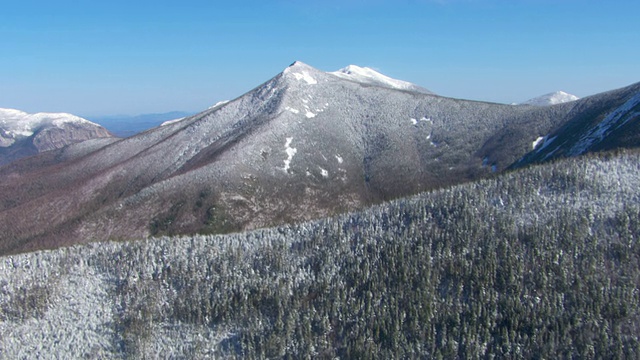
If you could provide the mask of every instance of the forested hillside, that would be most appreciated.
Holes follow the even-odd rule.
[[[640,243],[640,152],[627,151],[570,159],[504,174],[498,177],[395,201],[360,212],[308,223],[224,236],[200,236],[119,243],[98,243],[0,258],[0,358],[46,355],[51,357],[128,358],[184,357],[191,358],[493,358],[637,358],[640,353]]]

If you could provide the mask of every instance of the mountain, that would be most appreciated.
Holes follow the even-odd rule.
[[[0,257],[0,347],[4,358],[19,359],[40,356],[52,358],[212,358],[471,359],[636,358],[640,351],[640,299],[638,292],[640,273],[640,179],[638,175],[639,151],[566,159],[503,174],[493,179],[460,185],[390,202],[361,211],[304,223],[224,236],[167,237],[133,242],[110,242]]]
[[[404,81],[391,78],[367,67],[360,67],[356,65],[350,65],[346,67],[331,73],[332,74],[345,79],[364,84],[386,87],[393,89],[412,91],[429,94],[434,94],[434,93],[417,85]]]
[[[577,103],[569,120],[564,122],[562,126],[547,134],[542,134],[532,143],[533,151],[528,154],[514,164],[514,167],[527,165],[536,162],[548,161],[559,157],[576,156],[591,152],[637,147],[640,143],[640,84],[635,84],[628,87],[605,93],[601,95],[588,97]]]
[[[523,105],[542,106],[548,106],[563,103],[575,101],[579,99],[577,96],[561,91],[546,94],[526,101],[521,104]]]
[[[6,109],[0,108],[0,165],[6,164],[14,160],[42,152],[61,148],[68,145],[90,139],[107,138],[112,136],[108,131],[99,125],[77,116],[65,113],[43,113],[29,114],[25,112],[13,109]]]
[[[318,70],[301,62],[296,62],[273,78],[238,98],[195,115],[101,147],[61,151],[17,162],[0,170],[0,253],[19,252],[106,239],[140,239],[151,235],[231,232],[287,223],[293,223],[344,212],[423,191],[494,176],[533,151],[532,142],[573,122],[591,120],[596,113],[605,115],[623,105],[631,94],[630,89],[601,94],[574,102],[545,107],[514,106],[448,98],[421,92],[375,85]],[[63,164],[53,160],[65,158]]]
[[[88,116],[91,120],[102,125],[115,135],[119,137],[128,137],[158,126],[167,121],[184,118],[193,115],[193,112],[173,111],[172,112],[136,115],[132,116],[126,115],[98,116]]]

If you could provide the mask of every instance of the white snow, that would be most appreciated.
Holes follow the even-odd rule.
[[[328,171],[320,167],[319,167],[321,171],[321,175],[325,178],[328,178],[329,174]]]
[[[316,116],[316,114],[312,112],[307,110],[307,113],[306,111],[305,115],[307,118],[312,118]]]
[[[308,85],[313,85],[317,84],[317,80],[315,80],[307,71],[303,71],[300,73],[295,72],[291,74],[296,78],[296,79],[300,81],[300,80],[305,81]]]
[[[299,114],[300,111],[294,108],[289,107],[285,107],[285,111],[286,110],[295,114]]]
[[[335,156],[338,162],[338,163],[342,164],[344,160],[343,159],[340,155],[336,154]]]
[[[532,143],[532,149],[534,149],[535,150],[537,146],[545,140],[545,137],[541,137],[543,136],[539,137],[535,140]]]
[[[214,106],[209,107],[209,109],[212,109],[226,104],[231,100],[222,100],[224,101],[220,101],[213,105]]]
[[[604,119],[600,123],[585,134],[581,138],[572,148],[568,153],[572,155],[578,155],[583,153],[593,144],[597,141],[603,140],[606,135],[612,131],[626,124],[629,120],[634,118],[640,114],[640,112],[635,112],[631,113],[631,109],[632,109],[640,104],[640,93],[638,93],[625,102],[624,104],[613,111]]]
[[[410,122],[411,121],[413,125],[417,125],[419,121],[422,122],[433,123],[431,119],[426,117],[421,117],[419,120],[415,118],[410,118]]]
[[[420,87],[412,83],[405,81],[394,79],[380,73],[368,67],[362,67],[355,65],[350,65],[335,72],[330,72],[328,73],[339,77],[345,79],[361,83],[377,85],[381,85],[396,89],[418,91],[426,93],[432,93],[427,90]]]
[[[521,104],[523,105],[544,106],[548,106],[563,103],[574,101],[580,99],[576,96],[562,91],[559,91],[547,94],[525,101]]]
[[[173,119],[175,120],[169,120],[164,122],[159,126],[164,126],[176,123],[181,121],[186,118],[182,117],[184,118]]]
[[[545,148],[554,141],[557,137],[558,136],[556,136],[549,138],[548,136],[544,136],[541,141],[542,143],[542,145],[536,144],[536,151],[539,152]]]
[[[293,139],[292,137],[288,137],[286,138],[285,147],[285,151],[288,157],[284,161],[284,166],[283,170],[287,173],[290,167],[290,164],[294,156],[297,152],[297,148],[292,148],[291,145]]]
[[[18,110],[0,108],[0,125],[8,134],[27,137],[33,135],[35,130],[44,125],[52,125],[57,127],[61,127],[65,124],[87,124],[98,125],[80,117],[66,113],[39,113],[31,114]]]

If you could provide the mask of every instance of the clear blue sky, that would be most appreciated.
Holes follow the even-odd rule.
[[[582,97],[640,81],[640,0],[281,0],[243,1],[51,0],[43,1],[21,0],[4,2],[0,19],[0,107],[16,108],[31,112],[61,111],[84,115],[131,114],[162,112],[173,110],[200,111],[220,100],[235,98],[274,76],[296,59],[322,70],[333,71],[350,64],[372,67],[389,76],[413,82],[444,96],[509,103],[522,101],[554,90],[563,90]]]

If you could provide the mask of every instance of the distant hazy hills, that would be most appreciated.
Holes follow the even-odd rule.
[[[94,116],[88,117],[93,121],[102,125],[115,135],[119,137],[128,137],[149,129],[155,127],[159,126],[164,122],[183,118],[192,115],[195,113],[179,111],[172,111],[172,112],[153,114],[144,114],[132,116],[124,115],[102,116]]]
[[[29,114],[25,112],[13,109],[0,109],[0,166],[14,160],[41,152],[61,148],[67,145],[90,139],[103,138],[108,138],[112,136],[106,129],[99,125],[74,115],[63,113],[43,113]]]
[[[317,218],[432,189],[484,178],[513,166],[605,148],[638,145],[636,136],[622,134],[637,125],[637,85],[553,106],[514,106],[441,97],[402,81],[391,79],[370,69],[351,66],[336,73],[323,72],[298,61],[268,81],[240,97],[197,114],[100,147],[79,144],[20,161],[0,169],[0,252],[20,251],[96,240],[145,238],[149,235],[228,232]],[[572,144],[582,144],[573,151],[560,151]],[[551,142],[566,138],[564,145]],[[558,148],[551,155],[541,152]]]

